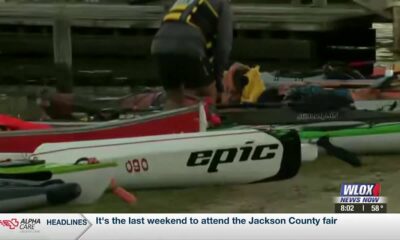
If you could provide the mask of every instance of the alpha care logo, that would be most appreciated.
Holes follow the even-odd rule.
[[[20,224],[18,220],[15,218],[11,218],[13,219],[0,219],[0,226],[2,226],[8,228],[12,230],[18,229],[19,224]]]
[[[22,232],[37,232],[35,228],[38,223],[40,226],[40,219],[26,218],[21,219],[20,221],[15,218],[11,218],[13,219],[4,219],[0,220],[0,226],[6,227],[7,228],[11,230],[15,230],[19,229],[21,233]]]
[[[28,218],[24,218],[26,219],[22,219],[20,223],[19,228],[21,231],[22,232],[37,232],[39,231],[35,229],[36,227],[36,225],[40,225],[41,222],[40,219]]]

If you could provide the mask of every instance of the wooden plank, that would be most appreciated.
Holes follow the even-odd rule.
[[[390,11],[388,11],[388,9],[393,1],[389,0],[354,0],[354,2],[364,7],[369,10],[382,16],[388,19],[392,19],[392,12]]]
[[[63,13],[70,21],[73,26],[114,27],[128,28],[130,27],[157,28],[164,13],[164,5],[137,5],[93,4],[22,4],[4,3],[0,9],[0,23],[29,25],[30,24],[49,24],[52,20],[58,16],[61,8]],[[324,27],[328,21],[334,21],[338,19],[369,15],[371,13],[365,9],[349,4],[330,4],[324,7],[319,7],[304,5],[297,6],[285,4],[233,4],[233,10],[236,24],[243,26],[250,26],[254,24],[259,27],[262,23],[268,27],[269,22],[275,22],[284,23],[280,26],[285,27],[285,24],[292,23],[298,26],[304,26],[305,30],[310,29],[309,24],[315,25],[319,23],[319,26]],[[322,16],[326,21],[319,22]],[[324,5],[324,1],[318,3]],[[300,27],[299,31],[304,30]]]

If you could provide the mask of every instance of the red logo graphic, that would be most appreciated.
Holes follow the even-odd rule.
[[[0,220],[0,225],[5,226],[3,227],[7,227],[12,230],[16,229],[19,225],[19,221],[15,218],[10,219],[12,220]]]

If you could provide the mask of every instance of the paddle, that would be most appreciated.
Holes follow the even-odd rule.
[[[359,167],[362,165],[361,161],[356,154],[353,153],[344,149],[333,145],[330,141],[329,137],[325,136],[320,138],[317,142],[317,145],[325,149],[328,155],[334,156],[339,159],[353,166],[354,167]]]
[[[0,168],[7,168],[18,167],[31,166],[44,164],[46,162],[43,160],[28,160],[30,159],[16,160],[7,159],[5,160],[0,160]]]
[[[7,160],[3,160],[1,161],[0,162],[0,179],[15,179],[22,180],[41,181],[45,181],[51,179],[52,175],[52,173],[53,172],[44,170],[42,171],[26,173],[14,173],[9,171],[8,169],[16,167],[26,167],[44,164],[46,162],[43,160],[13,160],[15,161]]]
[[[375,89],[382,89],[390,87],[391,83],[397,78],[398,73],[396,73],[392,76],[386,77],[380,80],[378,80],[373,84],[370,87],[370,88]]]

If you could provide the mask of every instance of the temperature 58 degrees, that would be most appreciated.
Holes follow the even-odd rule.
[[[384,207],[385,206],[378,204],[380,205],[371,205],[371,212],[381,212],[381,211]]]
[[[387,211],[387,205],[385,204],[364,204],[363,207],[363,212],[370,213],[386,213]]]

